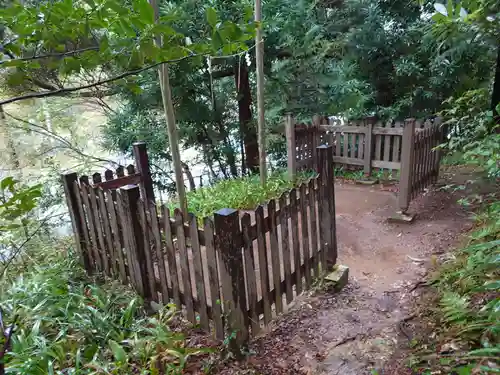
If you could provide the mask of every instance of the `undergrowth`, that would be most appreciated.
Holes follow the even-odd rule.
[[[421,374],[430,374],[434,373],[466,375],[471,374],[491,374],[500,372],[500,291],[500,202],[497,200],[486,207],[476,218],[478,229],[471,233],[469,244],[455,253],[452,259],[444,263],[432,280],[440,296],[439,306],[437,310],[438,327],[441,327],[436,338],[438,354],[429,356],[428,353],[420,353],[418,362],[413,364],[419,369]]]
[[[56,249],[53,243],[32,254],[24,256],[25,260],[12,265],[0,284],[0,303],[4,325],[3,329],[5,337],[10,337],[10,343],[5,343],[5,373],[10,374],[151,374],[180,374],[189,357],[201,351],[185,347],[185,338],[170,328],[175,313],[173,307],[168,306],[161,309],[155,315],[147,316],[142,301],[135,293],[123,286],[113,283],[100,286],[88,276],[76,261],[77,257],[71,250],[67,251],[66,246]],[[13,329],[13,335],[7,332]]]
[[[271,199],[280,197],[280,195],[300,185],[314,176],[316,172],[302,172],[298,173],[295,181],[290,181],[284,172],[271,174],[268,179],[265,187],[260,184],[259,176],[255,175],[232,179],[222,180],[211,186],[201,188],[187,193],[188,211],[196,215],[198,218],[209,217],[215,212],[223,208],[229,208],[245,210],[255,209],[259,205],[264,203]],[[172,202],[170,206],[172,210],[176,207],[176,202]]]
[[[438,331],[435,338],[429,343],[425,343],[421,350],[430,344],[436,346],[437,353],[419,353],[415,366],[420,374],[456,374],[460,375],[500,373],[500,203],[498,194],[491,194],[482,199],[483,207],[475,216],[476,228],[469,236],[469,241],[464,247],[454,252],[451,259],[444,263],[433,278],[432,283],[436,286],[440,299],[436,315]],[[462,163],[480,166],[490,183],[498,185],[500,174],[500,135],[493,130],[489,135],[467,142],[462,155]],[[467,199],[462,199],[463,203],[467,203]]]

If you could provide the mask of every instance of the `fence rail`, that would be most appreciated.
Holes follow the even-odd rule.
[[[217,337],[222,339],[228,330],[238,332],[234,345],[240,345],[246,341],[250,334],[255,335],[277,315],[281,314],[296,296],[311,287],[313,278],[335,264],[337,255],[335,224],[335,213],[332,146],[320,146],[317,151],[319,176],[251,211],[241,212],[226,208],[215,213],[213,217],[200,220],[193,215],[186,217],[177,208],[172,214],[167,206],[158,207],[144,192],[144,187],[133,185],[120,186],[122,182],[138,178],[135,169],[129,168],[129,174],[112,180],[108,170],[104,175],[108,177],[104,184],[95,173],[91,184],[88,177],[69,174],[63,176],[67,199],[73,223],[76,241],[86,270],[91,273],[98,272],[131,285],[146,299],[166,304],[172,301],[185,313],[186,318],[206,329],[213,329]]]

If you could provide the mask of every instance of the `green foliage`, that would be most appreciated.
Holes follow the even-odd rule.
[[[478,165],[485,169],[489,177],[494,178],[500,178],[500,133],[493,133],[482,140],[475,141],[467,146],[467,150],[464,155],[464,159],[469,163]]]
[[[161,63],[192,56],[217,55],[234,52],[247,48],[243,42],[252,38],[255,25],[251,22],[245,22],[240,25],[230,21],[221,20],[211,25],[211,38],[204,34],[188,40],[176,23],[181,16],[176,7],[164,8],[159,18],[155,20],[154,10],[147,0],[132,0],[125,5],[118,0],[87,0],[81,1],[60,0],[56,1],[27,3],[17,2],[0,10],[0,23],[2,27],[2,50],[0,54],[2,67],[11,68],[6,83],[19,91],[25,91],[33,86],[55,91],[62,88],[61,78],[86,77],[86,81],[100,87],[110,76],[127,78],[118,83],[138,92],[142,90],[128,74]],[[210,7],[211,21],[218,20],[216,11]],[[93,73],[98,73],[98,79],[94,78]],[[163,44],[154,43],[161,39]],[[106,79],[100,79],[105,72]],[[111,91],[116,92],[116,85]]]
[[[29,187],[20,186],[20,183],[12,177],[6,177],[0,181],[0,236],[3,237],[9,232],[19,228],[27,224],[28,214],[37,206],[37,201],[41,195],[41,185],[36,185]]]
[[[271,0],[263,5],[265,39],[266,109],[266,126],[269,132],[268,150],[271,158],[279,164],[283,159],[283,137],[272,133],[282,133],[283,114],[290,111],[298,118],[307,118],[316,113],[353,117],[376,114],[382,117],[417,117],[438,111],[443,100],[453,95],[458,98],[465,92],[490,85],[492,68],[495,61],[496,40],[490,37],[478,38],[472,23],[456,22],[458,29],[452,42],[435,31],[439,26],[434,20],[423,16],[432,12],[432,4],[426,2],[422,9],[415,3],[376,1],[345,1],[325,6],[312,0],[290,1]],[[204,60],[184,61],[173,67],[172,84],[181,141],[186,148],[194,146],[202,155],[201,161],[211,168],[215,165],[230,166],[234,172],[234,160],[242,160],[240,146],[245,140],[238,123],[237,102],[238,98],[233,73],[239,65],[248,63],[252,93],[255,89],[253,40],[244,39],[224,44],[228,47],[241,44],[239,51],[247,49],[248,55]],[[153,73],[144,73],[136,80],[141,89],[136,93],[124,87],[120,94],[125,103],[111,118],[105,129],[107,147],[114,150],[128,149],[131,140],[140,137],[151,138],[152,156],[168,163],[169,157],[164,138],[158,135],[161,115],[161,97]],[[217,48],[226,28],[222,19],[233,19],[239,26],[247,22],[249,1],[212,1],[209,8],[195,7],[192,2],[182,1],[161,6],[166,15],[175,7],[176,17],[171,26],[193,40],[210,39],[213,48]]]
[[[463,151],[464,146],[468,145],[477,140],[481,140],[493,129],[493,113],[487,109],[489,104],[488,99],[488,90],[484,89],[477,89],[468,91],[457,97],[451,97],[443,102],[443,108],[439,113],[444,119],[443,125],[451,138],[446,142],[445,147],[450,153]]]
[[[12,282],[2,281],[0,301],[5,326],[13,324],[14,330],[10,347],[4,360],[7,374],[129,374],[133,373],[150,374],[180,374],[189,357],[204,350],[186,348],[184,337],[170,329],[175,309],[171,306],[163,307],[154,315],[146,316],[142,301],[130,290],[115,283],[99,286],[91,279],[86,276],[83,270],[76,262],[77,256],[63,248],[54,249],[54,242],[44,248],[40,246],[36,253],[30,254],[29,264],[16,264],[16,279]],[[158,367],[159,363],[165,368],[163,373]]]
[[[187,196],[188,206],[188,211],[194,214],[200,219],[206,217],[210,217],[218,210],[224,208],[229,208],[245,210],[251,210],[271,199],[279,198],[280,195],[299,185],[314,176],[314,172],[299,173],[295,181],[290,181],[287,177],[286,173],[275,173],[270,176],[265,186],[260,185],[259,175],[248,176],[235,179],[222,180],[212,186],[203,188],[188,192]],[[177,206],[173,202],[171,205],[172,209]]]

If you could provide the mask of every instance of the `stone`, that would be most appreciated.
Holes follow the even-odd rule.
[[[412,223],[417,215],[413,214],[405,213],[401,212],[397,212],[396,214],[388,218],[387,221],[390,223],[397,223],[395,224],[404,223]]]
[[[334,284],[334,288],[336,291],[340,291],[348,282],[349,268],[345,265],[335,265],[333,271],[328,274],[325,278],[328,281],[333,283]]]
[[[357,179],[359,180],[355,180],[356,184],[367,185],[374,185],[378,183],[380,181],[377,179]]]

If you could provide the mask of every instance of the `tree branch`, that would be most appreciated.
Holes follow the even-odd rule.
[[[0,101],[0,105],[3,105],[28,99],[49,97],[58,96],[63,96],[67,94],[82,90],[91,88],[109,83],[125,78],[129,76],[136,75],[142,72],[159,66],[163,64],[168,63],[178,62],[186,59],[192,57],[199,55],[191,54],[181,58],[155,63],[142,68],[126,72],[110,78],[90,84],[80,86],[49,91],[44,92],[32,93],[19,96],[7,99]]]
[[[56,140],[62,143],[64,145],[60,148],[65,148],[73,152],[82,157],[98,162],[110,164],[114,165],[119,166],[119,163],[114,162],[113,160],[105,159],[87,154],[80,150],[69,141],[64,138],[56,133],[48,130],[41,125],[36,124],[17,117],[6,112],[3,112],[8,116],[18,121],[26,124],[32,127],[30,130],[38,134],[51,137]],[[26,128],[14,125],[10,125],[17,128],[26,130]]]
[[[51,53],[42,55],[19,58],[13,58],[9,60],[0,61],[0,65],[7,63],[14,62],[18,62],[16,61],[22,62],[35,60],[47,58],[58,58],[62,57],[73,56],[80,53],[88,51],[99,51],[99,46],[92,46],[94,47],[89,47],[75,50],[66,52],[56,53]]]
[[[47,82],[45,82],[37,78],[31,77],[28,79],[35,85],[43,89],[50,90],[58,90],[59,88]]]

